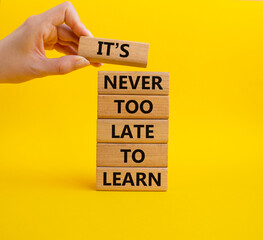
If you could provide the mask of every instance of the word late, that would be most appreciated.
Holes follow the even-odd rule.
[[[141,67],[147,67],[149,44],[136,42],[118,40],[98,38],[86,37],[82,36],[80,38],[78,54],[81,56],[86,57],[89,61],[94,62],[99,62],[110,63],[114,64],[127,65]]]
[[[134,190],[163,191],[167,190],[167,168],[125,168],[103,167],[97,167],[97,190]]]
[[[147,139],[148,138],[154,138],[154,125],[135,124],[133,125],[125,124],[121,130],[121,131],[116,130],[116,125],[114,124],[112,124],[112,138],[131,138],[129,139],[135,138],[139,139],[143,137]]]
[[[168,139],[168,120],[145,120],[123,119],[97,119],[97,142],[112,142],[143,143],[167,143]]]

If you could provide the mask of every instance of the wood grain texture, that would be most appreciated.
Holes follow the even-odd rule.
[[[82,36],[80,39],[79,45],[78,54],[86,58],[92,62],[100,62],[107,63],[124,65],[142,67],[147,67],[149,43],[143,43],[127,41],[99,38],[86,37]]]
[[[98,71],[98,94],[135,94],[140,95],[138,94],[147,95],[169,95],[169,72],[150,72],[128,71]]]
[[[141,191],[167,191],[168,172],[167,168],[129,168],[107,167],[97,167],[97,190],[112,190]]]
[[[97,119],[97,142],[110,143],[108,142],[117,143],[125,142],[128,143],[168,143],[168,120],[155,120],[149,119],[145,120],[123,119]],[[139,128],[138,126],[143,126]]]
[[[97,143],[97,166],[110,167],[153,167],[167,167],[168,163],[168,144],[129,144],[123,143],[125,144],[112,143],[114,144],[106,143]],[[133,157],[135,160],[134,162]]]
[[[98,118],[127,118],[158,119],[168,119],[169,115],[169,97],[167,96],[128,95],[98,95]]]

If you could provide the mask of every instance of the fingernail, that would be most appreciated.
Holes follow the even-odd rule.
[[[103,63],[97,63],[96,67],[100,67],[103,66]]]
[[[82,57],[80,57],[76,60],[75,65],[75,67],[76,69],[85,67],[91,64],[90,63],[87,59],[86,59]]]
[[[81,23],[86,32],[85,35],[86,36],[93,37],[92,33],[89,31],[83,23]]]
[[[87,29],[87,33],[88,32],[90,37],[93,37],[92,33]]]

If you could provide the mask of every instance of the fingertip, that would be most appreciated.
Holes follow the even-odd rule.
[[[91,65],[95,67],[99,67],[103,66],[103,63],[91,63]]]
[[[78,56],[76,59],[75,64],[75,69],[77,69],[85,67],[90,65],[90,63],[86,58]]]
[[[80,29],[79,33],[80,31],[80,36],[84,36],[93,37],[92,33],[87,29],[83,23],[80,23]]]

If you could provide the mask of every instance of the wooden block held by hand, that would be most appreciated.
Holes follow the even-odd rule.
[[[157,119],[168,119],[169,115],[169,97],[167,96],[128,95],[98,95],[98,118],[126,118]]]
[[[121,144],[117,143],[109,144],[111,143],[97,143],[97,166],[100,167],[167,167],[168,163],[168,144],[129,144],[125,143]]]
[[[168,172],[167,168],[129,168],[107,167],[97,167],[97,190],[119,190],[142,191],[166,191],[167,189]]]
[[[128,143],[168,143],[168,120],[157,120],[149,119],[145,120],[139,119],[141,120],[127,119],[97,119],[97,142],[110,143],[108,142],[117,143],[125,142]]]
[[[107,63],[124,65],[140,67],[147,67],[149,43],[143,43],[127,41],[119,40],[108,39],[88,37],[82,36],[79,43],[78,55],[82,56],[86,58],[91,62],[100,62]]]
[[[98,71],[98,94],[129,94],[140,95],[138,94],[145,95],[169,95],[169,72],[150,72],[128,71]]]

